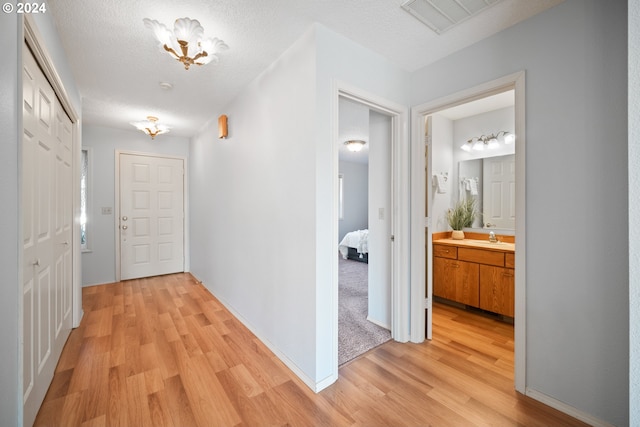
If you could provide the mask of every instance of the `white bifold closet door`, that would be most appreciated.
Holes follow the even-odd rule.
[[[22,203],[23,233],[23,279],[22,369],[24,413],[24,425],[32,425],[53,377],[54,370],[72,326],[72,226],[73,222],[72,205],[72,122],[64,111],[51,86],[25,43],[23,49],[23,126],[22,149]]]

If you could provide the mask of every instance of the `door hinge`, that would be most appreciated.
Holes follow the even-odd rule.
[[[394,242],[395,241],[395,237],[396,236],[392,235],[390,237],[391,242]]]

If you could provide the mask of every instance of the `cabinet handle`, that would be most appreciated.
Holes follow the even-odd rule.
[[[452,264],[451,266],[454,268],[458,268],[461,266],[458,264]]]
[[[508,277],[514,277],[514,274],[510,273],[503,272],[503,276]]]

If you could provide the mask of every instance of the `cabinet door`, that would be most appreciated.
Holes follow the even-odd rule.
[[[433,290],[434,295],[461,303],[477,307],[479,303],[479,264],[447,259],[438,257],[434,257],[434,267]]]
[[[514,317],[514,270],[509,268],[503,268],[484,265],[480,265],[480,308],[508,316]]]

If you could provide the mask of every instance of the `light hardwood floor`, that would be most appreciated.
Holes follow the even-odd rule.
[[[386,343],[340,368],[339,381],[316,395],[298,379],[215,298],[188,273],[83,288],[84,317],[79,328],[73,331],[62,354],[53,381],[35,422],[37,426],[386,426],[585,426],[580,422],[513,391],[513,326],[440,304],[434,306],[434,340],[420,344]]]

